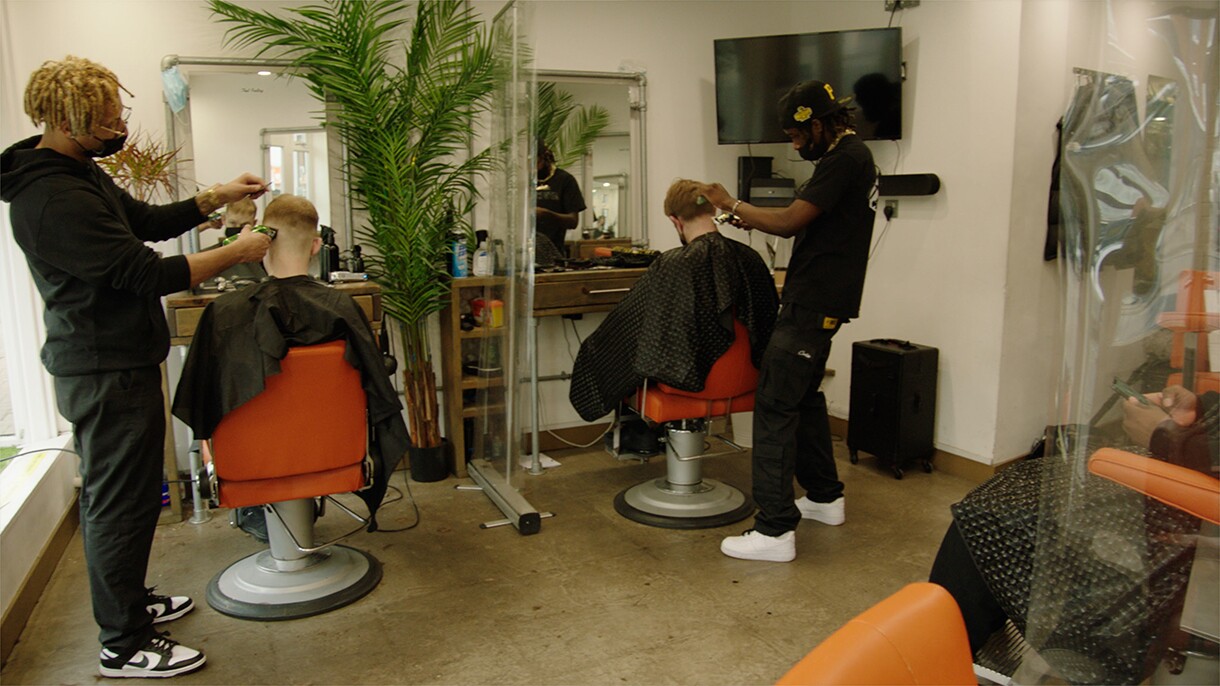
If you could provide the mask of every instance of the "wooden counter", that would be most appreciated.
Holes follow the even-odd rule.
[[[165,302],[172,345],[189,345],[202,314],[207,305],[223,294],[214,292],[202,294],[182,292],[167,296]],[[351,295],[370,322],[375,333],[380,330],[382,315],[380,286],[371,281],[335,284],[333,287]]]

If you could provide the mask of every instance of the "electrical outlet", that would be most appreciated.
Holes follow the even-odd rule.
[[[898,200],[885,200],[884,211],[890,220],[898,217]]]
[[[920,5],[921,0],[885,0],[884,6],[885,11],[890,12],[901,9],[908,9],[916,7]]]

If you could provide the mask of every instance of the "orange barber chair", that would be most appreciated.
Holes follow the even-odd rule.
[[[264,391],[225,416],[204,446],[212,502],[224,508],[262,506],[266,514],[269,548],[233,563],[214,577],[207,588],[208,605],[227,615],[254,620],[281,620],[315,615],[347,605],[369,593],[382,578],[381,565],[372,555],[335,543],[367,526],[367,520],[328,496],[363,489],[370,482],[371,462],[367,456],[366,399],[359,372],[344,359],[345,341],[290,348],[277,375],[267,377]],[[323,497],[362,524],[338,538],[321,544],[315,542],[313,527]]]
[[[1210,674],[1205,681],[1181,681],[1185,683],[1204,683],[1212,680],[1216,672],[1216,644],[1220,642],[1220,538],[1216,526],[1220,521],[1220,480],[1193,469],[1113,448],[1098,449],[1089,459],[1088,469],[1093,474],[1117,483],[1141,494],[1204,520],[1197,539],[1191,571],[1187,584],[1179,626],[1184,634],[1211,645],[1211,649],[1205,652],[1189,650],[1190,640],[1172,640],[1163,660],[1170,674],[1178,675],[1189,667],[1193,673],[1197,667],[1188,664],[1191,657],[1200,658],[1199,668]]]
[[[748,331],[740,321],[734,320],[734,343],[713,365],[702,390],[697,392],[682,391],[660,383],[644,385],[628,402],[647,422],[666,426],[666,476],[636,485],[618,493],[614,502],[616,511],[628,519],[651,526],[684,529],[716,527],[739,521],[749,516],[754,510],[753,501],[737,488],[702,476],[702,460],[711,457],[742,453],[745,449],[721,437],[716,437],[732,449],[720,452],[706,452],[707,427],[711,417],[753,410],[758,373],[752,362]]]
[[[899,684],[977,685],[978,681],[973,671],[972,656],[963,619],[954,598],[943,587],[927,582],[911,583],[859,615],[825,639],[777,682],[782,686],[813,684],[836,685]]]

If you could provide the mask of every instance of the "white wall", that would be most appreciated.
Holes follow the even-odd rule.
[[[1055,362],[1056,342],[1028,324],[1041,320],[1054,297],[1052,269],[1038,265],[1052,142],[1049,129],[1064,105],[1063,31],[1050,20],[1078,2],[1047,0],[932,0],[895,17],[903,28],[908,75],[902,144],[869,143],[884,173],[936,172],[942,178],[942,192],[930,198],[904,198],[871,263],[861,318],[841,332],[830,363],[838,374],[825,384],[833,415],[846,416],[850,377],[850,342],[875,337],[904,338],[941,349],[941,367],[936,442],[943,449],[989,463],[1020,455],[1046,422],[1046,386]],[[653,246],[664,250],[678,244],[658,209],[667,185],[677,177],[705,178],[735,187],[737,155],[773,155],[781,167],[790,153],[782,146],[722,146],[715,144],[713,38],[884,26],[890,18],[879,2],[720,2],[571,0],[534,3],[534,30],[539,68],[595,71],[644,70],[648,77],[648,192]],[[222,28],[210,20],[202,3],[137,0],[6,0],[15,73],[28,74],[42,61],[73,53],[99,60],[115,70],[134,93],[134,123],[156,134],[164,129],[158,64],[163,55],[213,56],[234,54],[221,47]],[[576,421],[566,401],[566,384],[547,384],[546,413],[550,425],[564,425]],[[543,344],[560,350],[563,342],[559,319],[543,323]],[[482,0],[473,3],[488,18],[502,3]],[[561,353],[543,374],[570,368]],[[596,316],[577,324],[583,336],[596,324]],[[796,161],[790,168],[808,173],[809,166]],[[265,8],[282,3],[247,3]]]

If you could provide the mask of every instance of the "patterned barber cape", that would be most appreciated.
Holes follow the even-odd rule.
[[[692,392],[701,390],[712,365],[733,343],[733,317],[739,319],[749,332],[755,366],[760,361],[777,317],[778,299],[773,278],[759,254],[749,246],[715,233],[700,236],[689,244],[663,253],[592,335],[584,341],[575,362],[569,397],[573,406],[585,421],[593,421],[609,413],[647,379]]]

